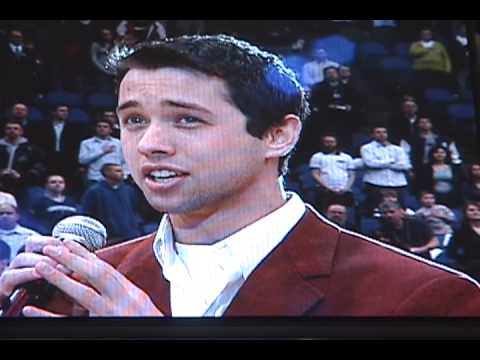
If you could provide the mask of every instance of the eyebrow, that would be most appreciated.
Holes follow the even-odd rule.
[[[208,114],[212,114],[212,112],[206,108],[203,107],[197,104],[176,100],[163,100],[162,103],[177,108],[188,109],[200,111]],[[125,102],[120,105],[116,108],[117,113],[128,108],[136,107],[140,107],[141,106],[139,102],[134,100],[130,100]]]

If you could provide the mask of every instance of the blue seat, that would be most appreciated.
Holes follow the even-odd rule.
[[[397,44],[396,44],[393,49],[394,53],[398,56],[407,57],[410,55],[410,43],[402,42]]]
[[[455,103],[457,104],[452,104],[448,106],[448,113],[452,118],[457,119],[472,119],[475,117],[475,113],[473,104],[469,103]]]
[[[74,108],[69,111],[69,119],[72,123],[85,124],[90,124],[91,120],[89,115],[84,111],[78,108]]]
[[[383,70],[386,71],[408,71],[412,69],[412,66],[411,61],[404,57],[396,56],[386,56],[380,61],[380,65]]]
[[[363,58],[366,59],[370,57],[379,57],[386,56],[390,53],[389,52],[386,47],[382,44],[377,42],[366,42],[360,45],[360,53]]]
[[[75,93],[64,91],[53,91],[46,94],[44,99],[47,104],[51,107],[62,105],[66,105],[70,107],[79,107],[83,106],[83,99],[82,95]]]
[[[448,103],[452,102],[456,99],[455,98],[452,92],[451,93],[448,89],[440,88],[429,88],[425,90],[424,97],[426,101],[431,102],[435,102]]]
[[[380,229],[381,225],[381,221],[379,219],[367,217],[361,217],[360,222],[360,232],[363,234],[370,236],[376,231]]]
[[[29,122],[30,121],[34,123],[42,122],[44,118],[44,116],[43,112],[39,109],[33,106],[30,106],[29,108],[28,115]]]
[[[117,100],[115,96],[109,93],[94,93],[87,97],[87,103],[88,107],[92,110],[114,110],[117,104]]]

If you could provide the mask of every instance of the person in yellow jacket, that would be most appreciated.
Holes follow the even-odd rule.
[[[447,73],[451,73],[452,68],[449,55],[444,45],[437,41],[433,40],[433,32],[429,29],[425,29],[421,31],[421,40],[413,43],[410,48],[410,54],[413,58],[413,69],[420,71],[433,71]]]

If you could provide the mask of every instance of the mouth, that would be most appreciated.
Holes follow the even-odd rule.
[[[163,169],[161,170],[154,170],[150,172],[147,173],[146,176],[148,179],[157,183],[167,183],[178,178],[186,176],[186,173],[181,172],[172,170]]]

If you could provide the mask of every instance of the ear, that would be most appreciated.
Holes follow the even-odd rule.
[[[302,127],[302,124],[298,116],[291,114],[287,114],[279,125],[275,125],[268,129],[263,138],[266,147],[266,151],[265,155],[266,159],[279,158],[288,154],[295,146],[298,142]]]

